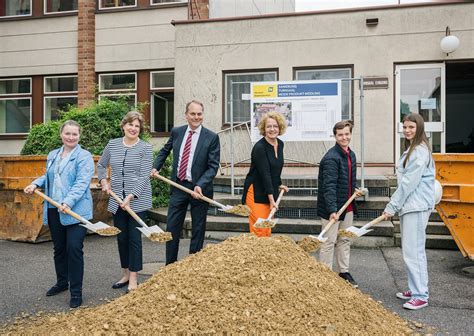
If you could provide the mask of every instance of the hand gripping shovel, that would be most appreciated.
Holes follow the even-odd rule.
[[[79,224],[85,227],[91,231],[96,233],[102,236],[112,236],[116,235],[121,232],[118,228],[114,227],[102,222],[98,222],[94,224],[72,211],[73,210],[66,209],[65,212],[69,215],[80,221],[80,222],[84,224]],[[35,188],[34,192],[41,197],[56,207],[60,209],[61,205],[43,193],[36,189]]]
[[[146,225],[146,223],[128,206],[126,206],[125,209],[142,227],[137,227],[137,229],[141,231],[146,237],[153,241],[162,243],[168,241],[172,240],[171,232],[166,232],[162,230],[159,226],[155,225],[151,226]],[[120,205],[124,202],[110,189],[109,193]]]
[[[344,230],[340,230],[339,233],[341,236],[350,237],[348,238],[356,237],[360,237],[373,230],[369,230],[370,227],[384,220],[386,216],[382,215],[375,219],[361,227],[362,228],[358,228],[354,226],[349,227]]]
[[[234,214],[245,217],[249,216],[251,210],[245,205],[235,205],[237,206],[224,205],[205,196],[200,196],[201,199],[217,207],[222,211],[228,213]],[[192,195],[195,192],[167,178],[156,173],[153,176],[179,189],[183,191]]]
[[[273,208],[270,213],[268,217],[266,219],[260,218],[254,223],[254,227],[257,228],[272,228],[277,224],[278,220],[279,219],[272,219],[277,210],[276,208]],[[285,191],[285,190],[282,189],[276,202],[277,207],[278,206]]]
[[[302,248],[307,252],[310,253],[317,251],[322,243],[324,243],[328,238],[323,236],[332,226],[336,221],[331,219],[326,226],[321,232],[318,236],[310,235],[302,239],[298,244]],[[337,214],[339,217],[357,196],[357,192],[354,192],[353,194],[339,210]]]

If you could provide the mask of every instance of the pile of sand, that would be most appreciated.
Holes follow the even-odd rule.
[[[33,321],[10,326],[6,329],[0,330],[0,334],[15,334],[58,335],[73,334],[110,335],[177,333],[194,334],[232,333],[255,334],[306,334],[311,335],[323,333],[344,334],[377,334],[382,335],[407,334],[412,332],[405,321],[387,310],[380,304],[352,287],[286,237],[258,238],[254,236],[244,235],[230,238],[222,243],[208,246],[201,252],[164,268],[134,291],[110,303],[99,306],[37,318]]]

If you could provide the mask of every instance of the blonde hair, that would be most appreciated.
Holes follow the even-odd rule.
[[[140,134],[143,134],[144,130],[144,120],[143,116],[140,112],[134,111],[130,111],[122,119],[120,127],[121,127],[123,133],[123,128],[126,124],[131,122],[135,120],[138,120],[140,124]]]
[[[259,122],[258,127],[260,134],[260,135],[265,136],[265,128],[267,119],[271,118],[272,119],[276,121],[279,127],[279,135],[283,135],[285,133],[287,126],[286,121],[282,114],[274,111],[271,111],[267,113],[263,115],[263,116]]]

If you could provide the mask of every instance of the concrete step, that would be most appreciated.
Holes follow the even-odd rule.
[[[458,248],[454,240],[451,235],[441,235],[427,234],[426,239],[426,248],[433,249],[439,249],[458,250]],[[401,237],[400,233],[395,233],[395,242],[396,246],[401,246]]]
[[[427,234],[436,235],[450,235],[450,231],[449,230],[443,222],[435,222],[429,221],[428,224],[426,231]],[[398,221],[393,221],[394,228],[394,232],[396,233],[400,233],[400,222]]]

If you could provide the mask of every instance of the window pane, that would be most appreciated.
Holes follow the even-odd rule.
[[[169,88],[174,87],[174,71],[169,71],[171,72],[161,72],[153,73],[151,74],[152,78],[152,89],[163,88]]]
[[[44,122],[47,122],[51,120],[58,120],[60,117],[60,112],[64,112],[68,109],[70,105],[77,105],[77,97],[45,97],[45,103]]]
[[[157,132],[170,132],[173,126],[174,114],[174,93],[152,93],[152,110],[153,120],[152,131]]]
[[[46,0],[46,13],[56,12],[69,11],[77,10],[78,9],[77,4],[78,0]]]
[[[11,16],[26,15],[30,15],[31,13],[31,0],[3,0],[5,1],[0,1],[0,16]]]
[[[15,133],[26,133],[30,130],[31,107],[31,103],[30,99],[8,99],[4,100],[0,100],[0,133],[6,134]]]
[[[73,92],[77,91],[77,76],[71,77],[73,76],[69,77],[63,77],[45,78],[45,89],[44,89],[46,93],[57,92]]]
[[[30,92],[30,79],[14,79],[12,80],[0,80],[0,95],[3,94],[29,94]]]
[[[169,3],[173,3],[186,2],[189,0],[152,0],[152,4]]]
[[[296,72],[296,80],[318,80],[333,79],[337,79],[352,78],[351,69],[315,69],[313,70],[302,70]],[[351,89],[352,85],[352,81],[342,81],[341,85],[342,89],[342,100],[341,104],[342,108],[342,119],[352,119],[352,96],[351,98],[352,91]]]
[[[130,108],[130,110],[135,109],[136,103],[136,96],[133,94],[128,95],[126,94],[123,94],[119,95],[100,95],[98,100],[107,99],[111,101],[116,101],[120,99],[125,99],[127,103]]]
[[[233,120],[238,123],[245,122],[250,120],[250,100],[242,100],[242,94],[250,94],[251,82],[272,81],[276,81],[276,72],[269,72],[267,73],[237,74],[226,74],[226,123],[230,122],[231,108],[233,113]]]
[[[135,6],[136,1],[134,0],[101,0],[101,8],[111,8],[127,6]]]
[[[100,75],[101,85],[100,90],[135,90],[135,74],[111,74],[109,75]]]

